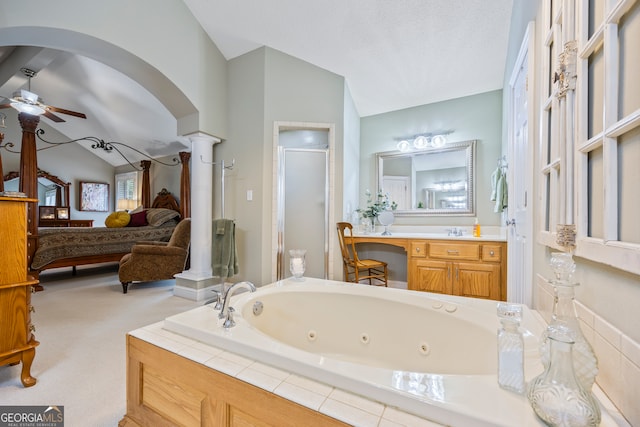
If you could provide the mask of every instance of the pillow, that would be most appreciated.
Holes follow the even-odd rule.
[[[131,227],[135,227],[144,226],[148,225],[146,216],[146,212],[144,210],[136,213],[130,213],[130,220],[128,226]]]
[[[146,211],[146,217],[148,224],[152,226],[157,227],[161,225],[174,218],[179,217],[179,212],[170,209],[162,208],[151,208]]]
[[[128,225],[130,221],[130,216],[128,212],[122,211],[117,211],[112,213],[105,219],[105,223],[106,227],[113,228],[124,227]]]
[[[144,205],[140,205],[134,209],[129,211],[130,215],[131,214],[142,212],[145,210],[143,206]]]

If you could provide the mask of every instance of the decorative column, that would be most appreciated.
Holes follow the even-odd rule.
[[[40,120],[40,116],[36,116],[20,112],[18,117],[22,128],[22,142],[20,158],[20,171],[19,191],[25,193],[27,197],[38,199],[37,162],[37,155],[35,137],[35,132]],[[37,235],[37,206],[30,202],[27,206],[27,229],[29,234],[33,235]]]
[[[187,200],[191,201],[190,190],[190,176],[189,161],[191,157],[191,152],[179,152],[180,160],[182,164],[180,182],[180,200],[181,218],[191,218],[191,208],[190,203],[183,203]]]
[[[151,207],[151,199],[150,176],[150,172],[151,160],[144,160],[139,163],[143,170],[142,184],[141,186],[142,198],[141,203],[142,201],[142,205],[145,209]]]
[[[198,301],[203,300],[212,296],[211,288],[215,285],[212,274],[212,234],[213,206],[212,202],[213,186],[213,146],[221,140],[202,133],[189,136],[192,146],[192,166],[191,170],[192,176],[190,189],[191,195],[191,234],[190,257],[190,269],[176,275],[176,285],[174,289],[174,295]]]
[[[0,132],[0,192],[4,192],[4,177],[2,165],[2,152],[1,154],[2,143],[4,139],[4,133]]]

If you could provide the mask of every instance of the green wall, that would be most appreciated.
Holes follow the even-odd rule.
[[[476,147],[476,209],[479,222],[483,225],[500,225],[501,215],[494,212],[494,204],[490,200],[490,177],[496,168],[498,159],[502,154],[502,91],[498,90],[481,94],[414,107],[362,118],[361,124],[360,173],[360,205],[364,206],[366,202],[365,191],[368,189],[375,193],[376,183],[375,153],[379,152],[395,150],[398,139],[418,134],[445,131],[453,131],[448,137],[448,142],[459,142],[474,139],[478,141]],[[459,226],[472,226],[474,217],[430,217],[406,218],[398,217],[395,224]]]

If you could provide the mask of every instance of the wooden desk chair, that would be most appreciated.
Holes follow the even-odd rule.
[[[348,282],[360,283],[361,280],[368,280],[369,285],[382,285],[387,286],[388,276],[387,263],[381,261],[370,259],[359,259],[356,249],[356,245],[351,238],[348,243],[345,239],[345,229],[349,230],[348,236],[353,235],[353,229],[351,224],[347,222],[337,222],[337,230],[343,258],[344,280]]]

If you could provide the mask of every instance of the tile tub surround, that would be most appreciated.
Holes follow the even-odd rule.
[[[444,397],[449,397],[463,391],[472,393],[457,403],[453,399],[445,404],[433,406],[433,402],[417,400],[407,393],[401,398],[411,400],[408,411],[398,400],[375,396],[365,390],[351,387],[342,383],[328,380],[333,375],[315,376],[315,381],[294,368],[296,363],[290,363],[276,367],[259,352],[251,351],[238,353],[224,346],[207,344],[180,335],[162,328],[163,323],[133,331],[133,335],[224,373],[258,386],[266,390],[348,423],[359,425],[439,425],[430,420],[436,420],[445,425],[508,425],[535,426],[540,425],[525,397],[512,394],[497,387],[495,375],[481,375],[456,378],[445,375],[424,375],[439,384]],[[500,397],[500,411],[494,409],[482,419],[470,413],[495,404],[496,395]],[[619,426],[604,409],[602,426]],[[212,314],[217,314],[208,307],[201,307],[186,313],[190,316],[197,312]],[[536,334],[544,324],[534,312],[532,320],[537,323]],[[495,302],[479,302],[471,299],[472,304],[491,304],[491,311],[495,314]],[[364,375],[358,364],[352,364],[351,368],[356,370],[356,376]],[[234,306],[241,300],[257,294],[246,294],[234,300]],[[593,390],[600,401],[606,403],[606,398],[597,390]],[[241,306],[235,319],[242,323]],[[470,409],[466,402],[477,402],[476,408]],[[513,418],[505,420],[505,414],[497,416],[497,412],[510,414]],[[224,333],[230,335],[239,335],[239,329]],[[398,420],[406,416],[411,422],[404,423]],[[216,321],[211,319],[203,319],[214,326]],[[265,375],[264,370],[273,369],[273,373]],[[340,283],[344,286],[352,288],[357,285]],[[529,372],[528,379],[540,372]],[[419,297],[413,293],[408,293],[414,299]],[[482,402],[488,397],[493,403]],[[320,281],[326,285],[336,282]],[[290,347],[290,352],[295,353],[296,349]],[[497,328],[497,320],[492,329]],[[423,416],[415,418],[416,413]],[[357,396],[369,396],[369,399]]]
[[[596,382],[600,389],[606,393],[607,398],[615,407],[610,408],[610,412],[621,426],[640,426],[640,407],[639,403],[640,395],[640,344],[634,341],[601,317],[576,300],[576,307],[582,331],[594,350],[598,359],[599,371],[596,377]],[[534,289],[534,299],[537,305],[538,311],[545,321],[550,321],[553,308],[554,292],[553,288],[542,275],[538,275]]]

